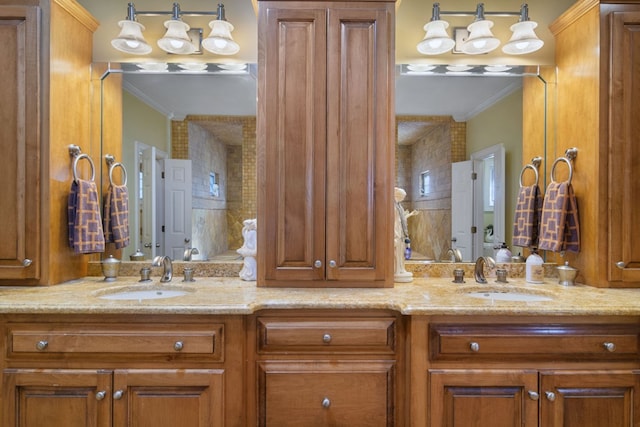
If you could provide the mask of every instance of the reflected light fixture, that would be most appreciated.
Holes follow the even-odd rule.
[[[511,39],[505,45],[502,50],[505,54],[517,55],[535,52],[543,46],[544,42],[537,37],[534,30],[537,26],[536,22],[530,20],[528,14],[528,4],[523,4],[519,12],[485,12],[483,3],[478,3],[475,12],[468,12],[440,11],[440,3],[433,3],[432,18],[424,27],[426,33],[424,39],[418,43],[417,50],[421,53],[427,55],[437,55],[449,52],[456,46],[456,42],[446,33],[449,23],[441,19],[440,15],[463,16],[475,16],[474,21],[467,28],[469,35],[454,52],[475,55],[487,53],[494,50],[500,45],[500,41],[492,34],[491,29],[494,25],[493,21],[485,19],[485,15],[503,17],[518,16],[520,20],[509,28],[513,33]]]
[[[186,15],[193,16],[213,16],[217,17],[208,24],[212,30],[210,35],[202,42],[202,47],[208,51],[220,55],[231,55],[239,52],[239,47],[230,34],[234,27],[226,19],[224,5],[219,3],[216,12],[203,12],[181,11],[179,4],[173,3],[172,11],[137,11],[133,3],[128,3],[126,19],[118,22],[121,29],[120,34],[110,42],[114,48],[126,53],[142,55],[150,53],[152,49],[141,34],[146,28],[136,20],[138,16],[157,16],[168,15],[172,17],[163,24],[167,29],[166,33],[157,43],[160,48],[168,53],[189,55],[200,51],[200,46],[193,42],[187,33],[190,29],[189,25],[182,20],[182,16]]]

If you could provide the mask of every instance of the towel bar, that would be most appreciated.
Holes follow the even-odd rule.
[[[120,185],[127,186],[127,172],[125,166],[119,162],[115,162],[115,156],[108,154],[104,155],[106,163],[109,167],[109,181],[111,186],[115,185],[113,179],[113,172],[116,167],[120,167],[122,169],[123,179],[123,183]]]
[[[541,163],[542,159],[541,157],[534,157],[531,161],[531,163],[524,166],[522,170],[521,171],[519,182],[521,188],[523,187],[522,178],[526,169],[531,169],[534,171],[535,175],[535,184],[537,187],[539,180],[539,176],[538,169]]]
[[[91,176],[90,181],[94,181],[95,177],[95,167],[93,162],[89,155],[83,153],[78,155],[74,157],[73,166],[73,177],[74,181],[78,181],[77,163],[82,159],[87,159],[91,167]]]
[[[567,182],[571,184],[573,174],[573,170],[572,161],[577,155],[577,148],[570,148],[566,150],[565,155],[557,158],[552,165],[550,177],[552,182],[557,182],[555,179],[555,169],[556,165],[560,162],[564,162],[568,165],[569,176]]]

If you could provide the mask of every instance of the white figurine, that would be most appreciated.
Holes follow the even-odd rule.
[[[257,234],[257,223],[256,219],[243,220],[244,227],[243,225],[242,233],[244,240],[243,246],[236,251],[244,258],[244,264],[239,274],[241,279],[247,281],[255,281],[257,277],[257,265],[255,257],[257,250],[256,242]]]
[[[410,241],[408,231],[407,219],[419,213],[415,210],[410,213],[403,209],[400,203],[406,198],[406,193],[402,188],[395,187],[394,198],[395,196],[395,203],[394,246],[394,282],[411,282],[413,278],[412,272],[407,272],[404,265],[405,259],[405,253],[409,248]]]

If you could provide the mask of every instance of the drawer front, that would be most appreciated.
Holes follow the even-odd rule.
[[[264,362],[259,365],[259,426],[273,427],[302,426],[308,427],[332,425],[358,427],[392,426],[394,418],[394,362],[304,362],[288,361],[286,362]]]
[[[391,354],[395,352],[396,326],[396,318],[362,318],[334,319],[330,320],[318,318],[276,318],[269,317],[257,319],[258,352],[363,352],[379,352]]]
[[[430,328],[430,356],[432,360],[452,360],[466,357],[470,358],[501,359],[505,357],[533,359],[609,360],[632,360],[638,357],[638,336],[640,328],[632,325],[545,325],[541,324],[527,325],[464,325],[432,324]]]
[[[9,353],[13,356],[56,353],[101,354],[196,354],[207,355],[216,359],[222,359],[223,343],[223,325],[209,325],[205,328],[201,325],[180,325],[185,328],[180,331],[158,327],[142,327],[138,325],[124,326],[82,325],[50,326],[46,328],[39,325],[12,325],[9,329]]]

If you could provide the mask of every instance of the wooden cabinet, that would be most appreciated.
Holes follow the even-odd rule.
[[[640,53],[640,4],[635,1],[581,0],[569,9],[550,26],[556,40],[557,88],[557,143],[549,149],[550,157],[563,155],[565,149],[575,145],[579,151],[572,181],[580,208],[581,252],[576,256],[567,253],[567,259],[580,270],[578,282],[604,287],[640,287],[640,242],[637,238],[637,225],[640,220],[640,133],[638,128],[640,121],[640,107],[636,101],[640,95],[640,65],[636,59]]]
[[[174,328],[166,326],[157,319],[138,318],[130,323],[113,322],[113,318],[101,323],[60,320],[52,324],[40,321],[8,323],[5,332],[5,352],[7,356],[2,378],[2,425],[39,426],[174,426],[178,425],[201,426],[245,426],[243,377],[244,332],[242,318],[211,319],[192,322],[176,319]]]
[[[265,312],[253,317],[249,327],[255,332],[249,334],[250,346],[255,345],[255,358],[250,369],[257,394],[252,398],[258,426],[312,426],[342,425],[366,427],[404,425],[402,390],[403,354],[403,329],[401,317],[386,313],[351,313],[321,312],[304,315],[300,313]]]
[[[393,286],[393,258],[394,82],[394,3],[389,1],[353,2],[259,1],[258,168],[258,222],[258,286],[321,286],[376,287]]]
[[[70,0],[31,1],[27,0],[0,0],[0,54],[7,65],[0,70],[2,104],[0,108],[0,116],[3,124],[0,130],[0,149],[6,159],[0,171],[0,196],[4,202],[0,208],[0,239],[3,243],[0,248],[0,284],[22,285],[53,284],[86,275],[87,256],[74,255],[68,244],[66,201],[72,179],[68,146],[73,143],[81,145],[82,151],[93,156],[96,162],[100,161],[99,140],[93,144],[90,136],[92,37],[99,24],[77,2]]]
[[[640,423],[640,358],[640,322],[636,317],[600,320],[579,317],[557,318],[544,323],[534,318],[488,318],[411,318],[409,344],[411,355],[411,426],[451,427],[472,425],[478,427],[574,427],[630,427]]]

